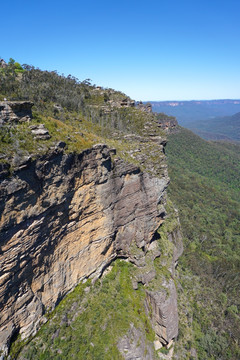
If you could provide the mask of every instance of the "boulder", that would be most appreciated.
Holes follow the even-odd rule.
[[[44,124],[39,124],[41,125],[31,125],[30,128],[32,133],[36,139],[45,140],[50,139],[51,137],[48,130],[46,129]]]

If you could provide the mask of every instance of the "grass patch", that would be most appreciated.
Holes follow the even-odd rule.
[[[43,326],[37,335],[23,350],[19,358],[36,359],[107,359],[123,359],[117,348],[118,339],[125,334],[126,334],[131,324],[142,330],[146,337],[147,341],[153,342],[155,335],[149,320],[146,315],[144,305],[145,292],[142,286],[137,290],[133,290],[131,280],[131,273],[133,265],[121,260],[114,261],[112,270],[92,286],[88,283],[78,285],[75,290],[64,299],[51,315],[48,323]]]

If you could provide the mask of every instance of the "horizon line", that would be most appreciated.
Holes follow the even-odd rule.
[[[201,101],[240,101],[240,98],[214,98],[216,99],[212,98],[214,99],[196,99],[182,100],[184,99],[178,100],[173,99],[163,100],[141,100],[139,101],[146,102],[184,102]]]

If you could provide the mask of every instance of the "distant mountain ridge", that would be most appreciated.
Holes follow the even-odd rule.
[[[203,100],[181,101],[151,101],[153,111],[158,112],[163,112],[169,115],[176,117],[180,125],[188,127],[188,123],[199,120],[204,120],[211,119],[215,117],[219,117],[230,116],[240,111],[240,99],[223,99],[219,100]]]
[[[200,104],[204,103],[209,105],[214,104],[240,104],[240,99],[217,99],[215,100],[191,100],[177,101],[173,100],[169,101],[151,101],[152,105],[154,103],[159,103],[171,106],[183,105],[186,103],[191,103]]]

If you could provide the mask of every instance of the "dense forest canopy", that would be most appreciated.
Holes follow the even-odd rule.
[[[185,249],[180,261],[180,281],[183,289],[179,291],[180,299],[179,303],[182,310],[180,324],[181,329],[179,341],[196,348],[199,359],[238,359],[240,355],[239,346],[240,323],[239,314],[240,304],[239,300],[240,282],[239,284],[240,272],[239,262],[240,254],[240,220],[239,180],[240,176],[240,146],[235,144],[219,142],[206,142],[188,130],[181,128],[180,132],[169,136],[166,153],[168,158],[169,173],[171,180],[169,191],[170,197],[178,208],[184,239]],[[187,311],[189,316],[184,315]]]

